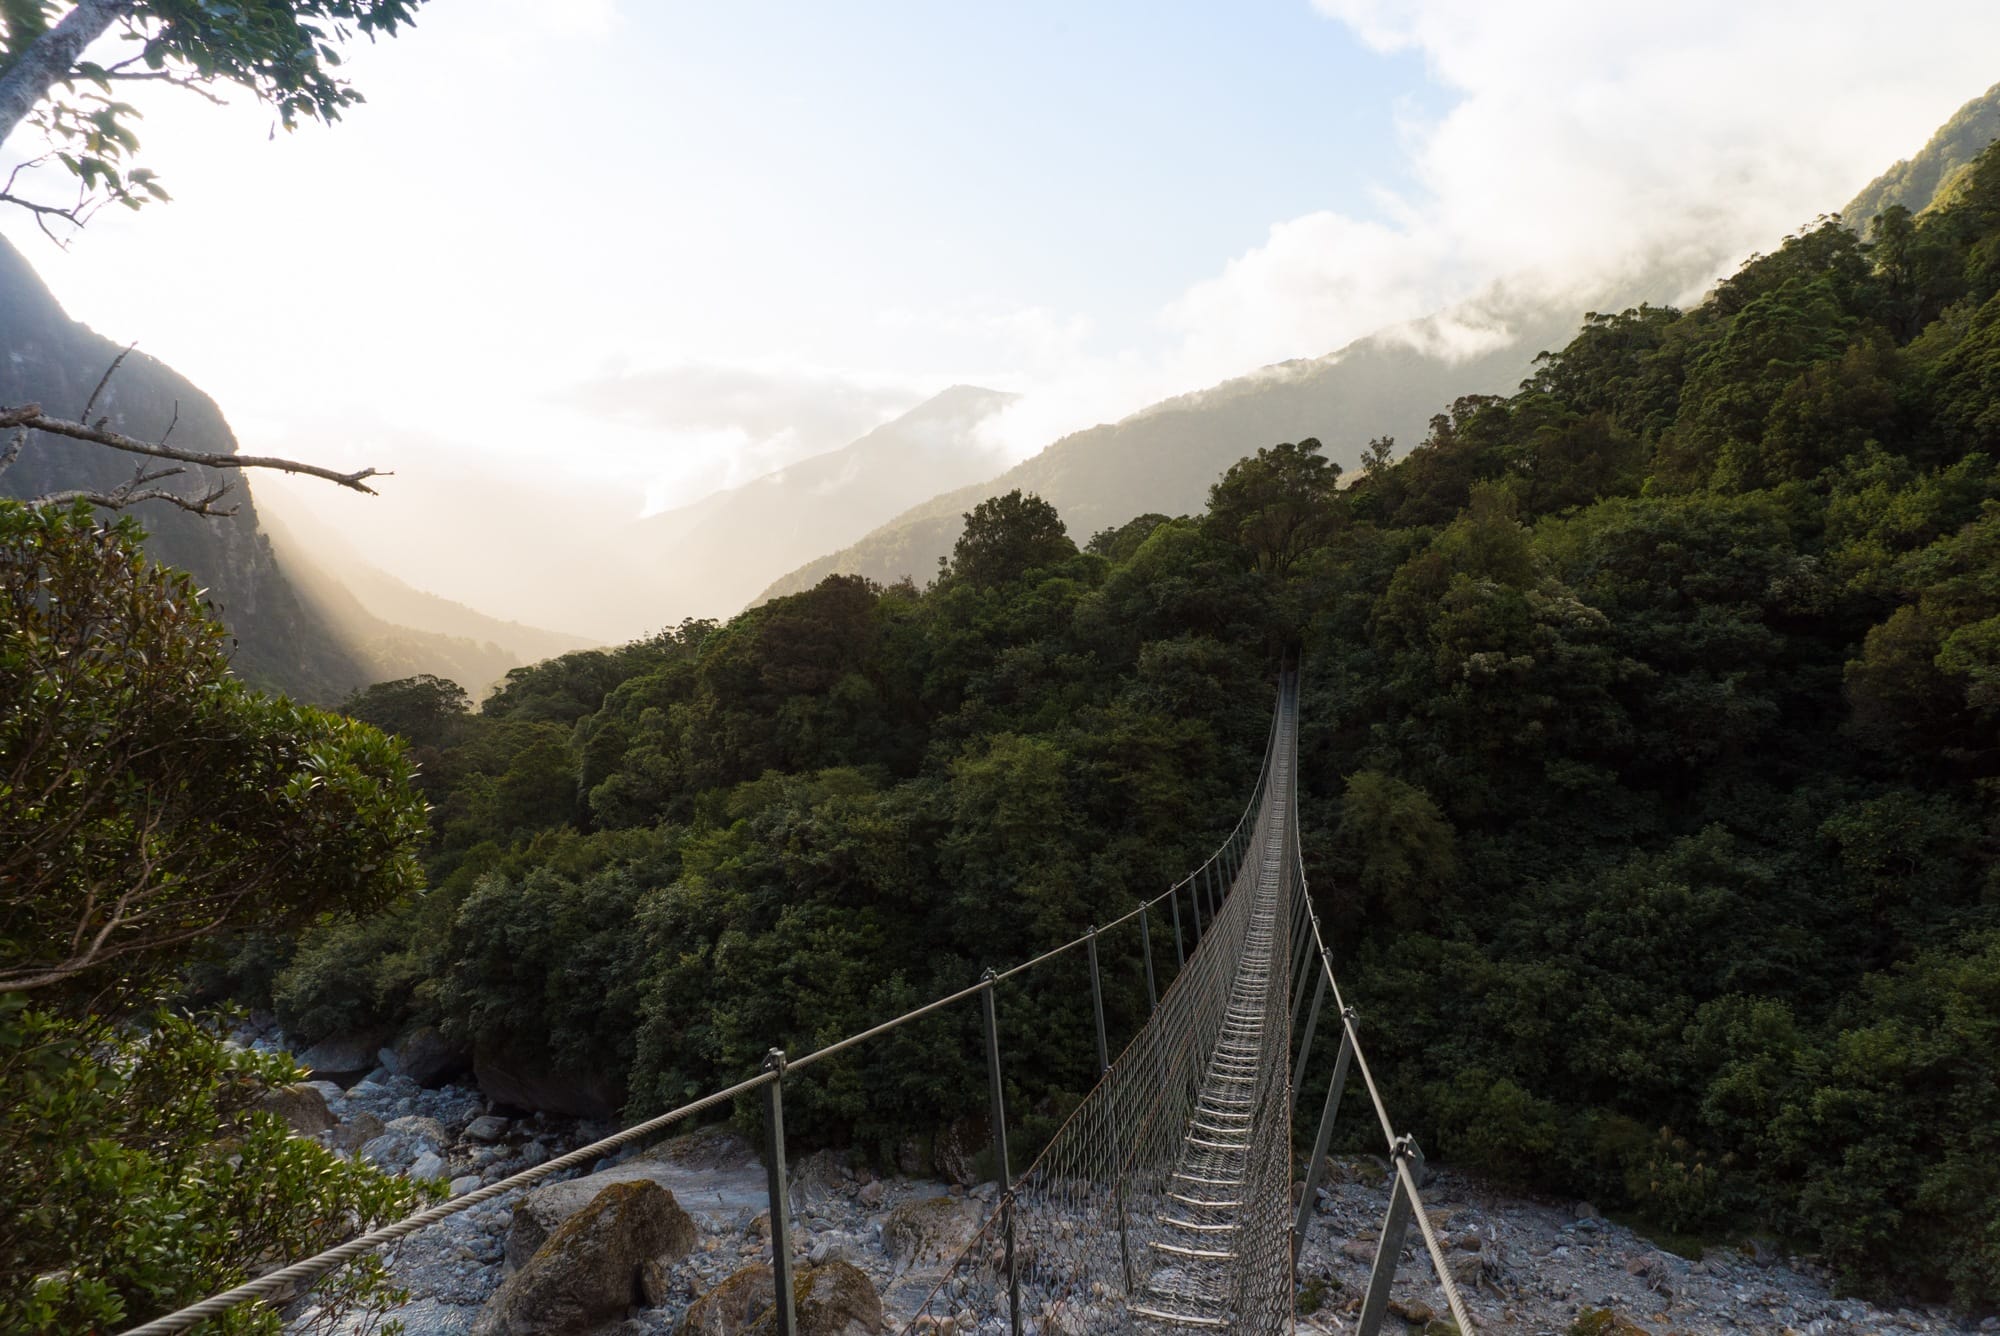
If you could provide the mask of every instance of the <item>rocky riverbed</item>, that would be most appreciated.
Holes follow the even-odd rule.
[[[1553,1336],[1723,1336],[1727,1333],[1815,1336],[2000,1331],[2000,1318],[1961,1319],[1939,1308],[1885,1308],[1832,1294],[1824,1270],[1758,1243],[1710,1249],[1698,1260],[1668,1252],[1584,1205],[1541,1203],[1495,1193],[1471,1177],[1441,1170],[1424,1189],[1427,1208],[1479,1329]],[[394,1314],[410,1336],[456,1336],[476,1330],[505,1284],[558,1225],[616,1184],[656,1185],[692,1223],[670,1266],[656,1266],[619,1317],[596,1329],[628,1336],[749,1330],[748,1314],[722,1312],[733,1287],[751,1301],[768,1292],[769,1224],[764,1167],[753,1148],[734,1132],[713,1128],[681,1135],[500,1196],[407,1239],[383,1254],[410,1302]],[[279,1102],[297,1129],[393,1172],[445,1181],[455,1195],[495,1181],[608,1134],[606,1125],[544,1115],[513,1117],[469,1086],[427,1086],[381,1066],[350,1087],[319,1081]],[[919,1309],[989,1206],[994,1188],[911,1174],[881,1175],[855,1158],[820,1151],[791,1166],[797,1264],[833,1272],[843,1263],[873,1286],[881,1330],[900,1331]],[[1360,1156],[1335,1162],[1300,1259],[1301,1332],[1353,1332],[1387,1201],[1384,1162]],[[1448,1333],[1446,1302],[1414,1225],[1398,1273],[1390,1331]],[[828,1331],[861,1331],[878,1320],[871,1307],[865,1319],[850,1315]],[[288,1331],[304,1330],[317,1315],[305,1307],[288,1314]],[[276,1045],[269,1033],[243,1037],[260,1048]]]

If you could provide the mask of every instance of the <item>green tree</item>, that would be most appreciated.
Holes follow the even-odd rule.
[[[1016,490],[982,502],[964,516],[965,527],[955,545],[949,568],[953,579],[972,586],[993,586],[1017,581],[1029,571],[1057,564],[1077,553],[1057,510],[1041,498]]]
[[[1347,778],[1336,838],[1344,844],[1357,889],[1390,920],[1401,926],[1418,926],[1426,920],[1433,905],[1449,889],[1458,872],[1454,830],[1430,796],[1421,789],[1379,771],[1359,771]]]
[[[1329,533],[1334,515],[1331,503],[1338,487],[1339,467],[1324,458],[1320,441],[1310,437],[1265,448],[1232,466],[1210,489],[1208,523],[1218,536],[1241,545],[1250,554],[1257,570],[1280,576]]]
[[[366,724],[253,691],[228,673],[224,633],[185,576],[147,561],[135,526],[99,527],[86,509],[0,507],[0,989],[141,978],[175,966],[189,948],[231,926],[294,926],[326,911],[367,912],[420,884],[416,855],[426,827],[403,746]]]
[[[426,1185],[386,1175],[300,1136],[256,1103],[267,1089],[300,1080],[304,1074],[289,1058],[230,1047],[211,1031],[167,1011],[153,1015],[137,1030],[30,1009],[18,994],[0,999],[0,1215],[0,1330],[84,1336],[146,1321],[263,1273],[273,1257],[300,1257],[335,1245],[355,1232],[399,1217],[425,1201]],[[311,1296],[329,1320],[357,1307],[375,1319],[407,1296],[389,1286],[380,1257],[371,1257],[320,1282]],[[282,1324],[275,1308],[244,1307],[201,1327],[203,1331],[276,1336]]]

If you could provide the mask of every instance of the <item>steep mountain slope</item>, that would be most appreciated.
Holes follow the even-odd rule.
[[[696,616],[728,616],[740,610],[774,577],[806,560],[859,539],[872,528],[924,499],[987,477],[1004,461],[974,437],[979,423],[1009,403],[1013,395],[961,384],[946,390],[846,446],[639,522],[638,545],[659,563],[666,605]]]
[[[192,572],[237,638],[233,665],[248,679],[314,700],[335,700],[367,679],[367,669],[321,616],[304,603],[273,555],[249,490],[240,480],[232,498],[239,508],[232,518],[200,518],[155,502],[135,512],[148,532],[147,550],[158,560]],[[52,413],[79,413],[119,348],[67,315],[21,254],[0,237],[0,404],[43,403]],[[207,395],[167,366],[135,350],[102,393],[92,414],[107,417],[112,427],[139,438],[156,439],[172,424],[174,443],[211,452],[234,453],[238,446],[220,410]],[[30,497],[79,486],[108,491],[132,477],[133,458],[100,447],[31,435],[19,458],[0,478],[0,495]],[[193,470],[172,482],[194,492],[216,479],[209,471]]]
[[[1861,191],[1840,213],[1851,227],[1864,230],[1875,216],[1894,203],[1918,213],[1950,194],[1976,157],[2000,136],[2000,85],[1996,85],[1981,96],[1970,101],[1950,118],[1915,157],[1900,161]]]
[[[414,588],[370,563],[343,538],[304,512],[279,506],[267,509],[266,522],[272,549],[306,601],[332,626],[366,668],[368,681],[383,681],[429,673],[458,682],[477,702],[513,668],[593,645],[588,638],[494,618],[462,604]]]
[[[1228,466],[1260,445],[1315,435],[1332,459],[1351,467],[1370,438],[1391,434],[1405,451],[1422,440],[1429,417],[1459,394],[1509,392],[1527,372],[1537,351],[1564,343],[1574,325],[1574,308],[1496,296],[1453,312],[1452,323],[1505,332],[1498,345],[1463,360],[1444,355],[1444,317],[1373,335],[1323,358],[1279,364],[1199,392],[1164,401],[1122,420],[1067,436],[995,478],[933,498],[899,515],[851,546],[815,560],[770,584],[759,601],[811,587],[830,573],[859,573],[880,581],[927,577],[956,541],[963,513],[982,500],[1018,488],[1052,502],[1077,540],[1147,512],[1178,514],[1202,510],[1208,488]]]

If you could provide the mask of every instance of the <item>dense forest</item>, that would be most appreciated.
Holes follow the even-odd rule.
[[[1594,315],[1510,397],[1461,397],[1403,459],[1385,438],[1345,486],[1311,440],[1259,449],[1219,481],[1203,516],[1146,516],[1075,545],[1048,506],[1018,493],[983,503],[928,589],[837,577],[739,616],[517,671],[476,712],[450,683],[413,679],[361,692],[348,711],[408,740],[432,814],[428,888],[373,916],[326,921],[295,943],[245,939],[206,983],[271,1002],[299,1038],[421,1022],[577,1075],[614,1073],[632,1115],[741,1078],[770,1046],[803,1047],[849,1032],[1111,917],[1163,886],[1230,824],[1251,779],[1281,655],[1303,658],[1307,856],[1387,1097],[1432,1153],[1524,1186],[1579,1195],[1681,1235],[1768,1232],[1826,1256],[1851,1286],[1989,1305],[2000,1299],[2000,734],[2000,154],[1988,151],[1940,208],[1886,211],[1863,237],[1827,218],[1745,265],[1696,307]],[[803,1136],[873,1149],[979,1105],[970,1016],[868,1053],[797,1095]],[[1087,993],[1054,987],[1010,1023],[1023,1106],[1048,1116],[1088,1082]],[[1129,1034],[1143,995],[1131,970],[1114,971],[1114,1021]]]

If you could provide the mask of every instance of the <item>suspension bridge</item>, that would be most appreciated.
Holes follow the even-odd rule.
[[[1412,1138],[1397,1133],[1360,1045],[1355,1012],[1345,1004],[1306,881],[1297,823],[1297,682],[1290,673],[1281,680],[1258,781],[1235,829],[1211,856],[1167,891],[1075,940],[881,1024],[794,1059],[774,1049],[759,1074],[533,1168],[426,1209],[128,1331],[127,1336],[167,1336],[248,1303],[284,1303],[336,1268],[476,1205],[595,1160],[756,1091],[763,1098],[772,1244],[772,1325],[783,1336],[797,1331],[783,1108],[785,1085],[825,1061],[952,1006],[978,1006],[984,1035],[993,1165],[1001,1188],[974,1238],[953,1260],[901,1331],[951,1336],[1197,1335],[1208,1331],[1256,1336],[1293,1331],[1297,1267],[1345,1089],[1358,1076],[1391,1166],[1371,1274],[1355,1323],[1362,1336],[1380,1332],[1412,1222],[1460,1333],[1475,1331],[1420,1196],[1422,1158]],[[1017,1175],[1009,1158],[1005,1066],[997,1015],[1006,986],[1080,950],[1088,961],[1099,1078],[1037,1157]],[[1099,949],[1136,927],[1150,1013],[1115,1058],[1108,1047]],[[1339,1050],[1324,1084],[1306,1085],[1319,1024],[1338,1026]],[[1163,991],[1157,986],[1154,929],[1172,933],[1175,972]],[[1311,1126],[1311,1152],[1295,1155],[1294,1135]],[[1300,1106],[1312,1121],[1294,1127]]]

